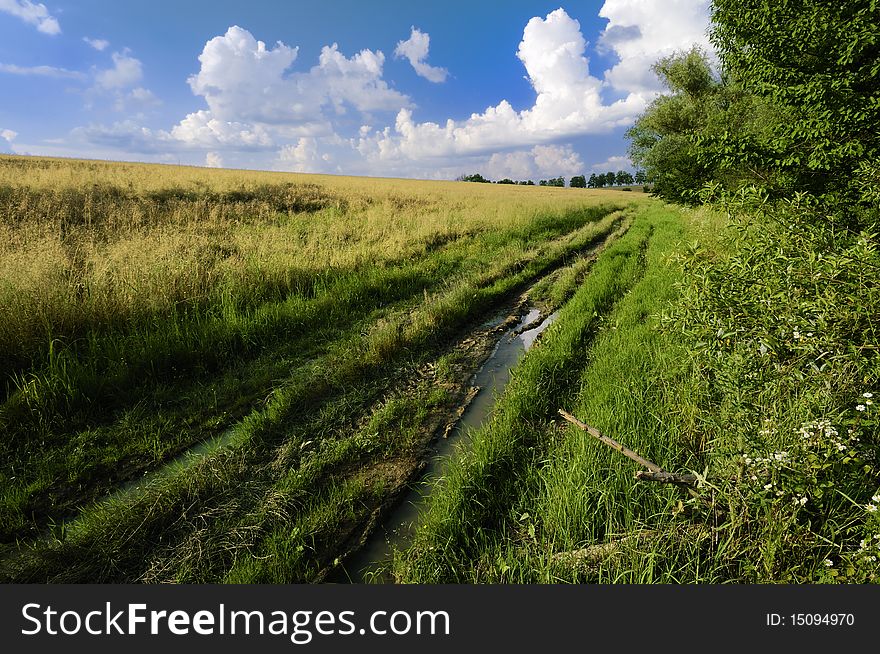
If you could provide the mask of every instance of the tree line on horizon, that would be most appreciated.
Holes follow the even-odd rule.
[[[649,181],[645,171],[638,170],[633,174],[627,171],[622,171],[591,174],[588,179],[585,175],[577,175],[572,177],[568,184],[572,188],[599,188],[615,186],[644,185]],[[486,178],[478,173],[467,175],[460,175],[455,181],[517,185],[527,185],[536,186],[535,182],[531,180],[517,181],[507,178],[495,181]],[[566,181],[563,176],[538,181],[538,186],[545,186],[562,187],[566,186]]]

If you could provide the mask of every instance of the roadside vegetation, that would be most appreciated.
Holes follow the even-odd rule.
[[[410,551],[398,554],[394,571],[407,582],[508,582],[769,583],[876,582],[880,573],[880,438],[876,409],[880,373],[878,251],[880,76],[877,7],[868,1],[835,5],[807,0],[782,4],[715,0],[712,38],[720,56],[720,75],[697,49],[660,60],[654,69],[670,90],[650,106],[629,132],[633,162],[643,167],[656,195],[681,206],[662,219],[650,209],[650,237],[638,221],[624,239],[603,254],[541,344],[523,363],[494,415],[450,473]],[[635,464],[558,417],[561,407],[668,470],[697,475],[693,491],[634,480]],[[601,273],[609,268],[644,237],[643,263],[616,272],[613,284]]]

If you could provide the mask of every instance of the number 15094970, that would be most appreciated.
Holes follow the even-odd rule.
[[[795,613],[784,615],[773,613],[766,613],[766,626],[853,626],[855,621],[854,613]]]

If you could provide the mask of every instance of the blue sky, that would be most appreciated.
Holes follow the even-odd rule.
[[[707,48],[708,0],[614,0],[561,3],[539,1],[410,3],[327,0],[323,2],[211,1],[164,2],[79,0],[38,3],[27,0],[0,0],[0,152],[362,175],[451,179],[463,173],[479,172],[491,178],[533,179],[630,168],[623,132],[661,89],[649,68],[658,57],[699,44]]]

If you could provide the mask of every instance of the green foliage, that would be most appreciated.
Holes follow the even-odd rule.
[[[570,181],[570,187],[575,188],[586,188],[587,184],[585,177],[582,174],[577,176],[573,176]]]
[[[617,171],[615,178],[615,183],[619,186],[629,185],[633,184],[634,180],[633,175],[627,171]]]
[[[645,170],[645,178],[654,182],[654,192],[665,199],[688,204],[696,203],[701,186],[712,180],[723,181],[728,188],[738,188],[757,181],[774,188],[783,184],[776,174],[770,172],[769,162],[773,161],[770,133],[771,127],[781,119],[770,105],[742,89],[729,78],[718,79],[713,75],[707,56],[695,47],[690,51],[669,56],[658,61],[653,68],[671,93],[655,100],[626,133],[630,141],[630,155],[634,162]]]
[[[490,183],[490,180],[486,179],[479,173],[468,175],[463,175],[459,177],[456,181],[476,182],[481,183]]]
[[[724,526],[740,543],[730,562],[747,580],[766,581],[877,580],[880,569],[863,544],[868,540],[876,556],[880,529],[875,515],[880,471],[880,425],[875,404],[880,366],[877,347],[880,318],[880,291],[872,281],[880,264],[880,243],[876,229],[847,234],[832,223],[816,219],[813,208],[802,199],[766,210],[767,196],[753,190],[722,199],[735,221],[718,252],[694,245],[686,259],[686,282],[675,325],[691,346],[691,364],[701,385],[692,395],[702,421],[710,468],[716,470],[718,502],[729,507]]]
[[[795,0],[769,3],[762,0],[716,0],[713,4],[713,27],[711,37],[727,73],[737,79],[743,88],[778,107],[785,119],[772,123],[769,137],[774,155],[773,166],[788,176],[793,190],[810,192],[815,196],[870,202],[854,175],[865,161],[876,162],[880,156],[880,50],[880,13],[876,0],[848,0],[844,2],[830,2],[826,0]]]

